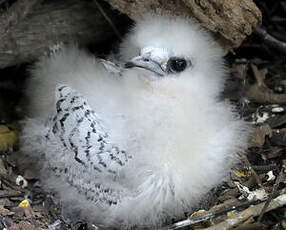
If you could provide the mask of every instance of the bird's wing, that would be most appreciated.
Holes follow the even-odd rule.
[[[86,167],[90,167],[99,172],[104,172],[115,173],[128,162],[131,157],[123,150],[120,149],[110,142],[110,137],[101,125],[100,120],[95,113],[90,107],[84,97],[69,87],[64,85],[56,87],[56,111],[51,120],[49,135],[53,135],[56,140],[66,149],[69,150],[68,152],[73,154],[73,156],[74,163],[79,163]]]

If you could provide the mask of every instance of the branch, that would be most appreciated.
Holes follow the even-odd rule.
[[[286,43],[279,40],[275,38],[269,34],[268,35],[267,31],[259,27],[254,30],[254,34],[258,36],[265,44],[278,50],[284,54],[286,54]]]
[[[193,225],[204,221],[209,220],[222,215],[230,211],[231,211],[243,208],[248,207],[252,204],[256,203],[256,201],[252,200],[253,201],[248,201],[240,203],[228,203],[219,205],[219,207],[214,210],[206,211],[201,214],[197,214],[188,218],[188,219],[181,221],[178,222],[169,226],[164,227],[159,230],[171,230],[180,229],[184,227]]]
[[[266,202],[262,202],[262,203],[255,205],[251,206],[245,210],[222,222],[216,225],[203,229],[206,230],[226,230],[231,229],[240,224],[244,222],[251,217],[253,217],[258,216],[261,212]],[[283,194],[272,200],[269,204],[265,211],[266,212],[273,210],[286,205],[286,194]]]

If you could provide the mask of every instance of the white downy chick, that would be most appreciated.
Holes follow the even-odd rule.
[[[65,205],[65,209],[91,219],[94,223],[121,228],[159,226],[175,218],[181,218],[212,188],[226,179],[232,165],[238,158],[238,154],[247,148],[248,125],[238,117],[230,105],[219,101],[218,97],[224,86],[225,70],[221,50],[211,37],[196,23],[189,19],[167,16],[150,16],[146,19],[139,22],[123,41],[120,51],[121,63],[126,63],[120,74],[107,71],[108,62],[102,62],[86,52],[73,47],[69,47],[50,57],[44,57],[35,65],[26,91],[29,99],[28,110],[22,137],[22,149],[39,158],[42,173],[42,180],[46,187],[56,191]]]

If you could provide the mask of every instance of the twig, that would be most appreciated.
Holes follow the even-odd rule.
[[[285,54],[286,54],[286,43],[281,41],[280,41],[269,34],[268,35],[267,31],[259,27],[258,27],[254,30],[254,34],[256,35],[264,42],[268,45],[276,49]]]
[[[19,191],[12,191],[14,192],[10,192],[0,193],[0,198],[6,198],[17,197],[21,197],[26,193]]]
[[[262,202],[262,203],[255,205],[251,206],[245,210],[222,222],[218,224],[204,229],[205,230],[226,230],[231,229],[240,224],[244,222],[251,217],[254,217],[259,215],[264,206],[266,202]],[[266,212],[276,209],[285,205],[286,205],[286,194],[283,194],[272,200],[271,201],[265,211]]]
[[[276,164],[269,164],[267,165],[252,165],[252,168],[257,171],[264,172],[271,171],[269,170],[274,170],[278,167],[277,166]]]
[[[243,208],[248,207],[253,204],[257,203],[257,201],[253,200],[252,201],[248,201],[237,204],[232,204],[230,207],[229,204],[228,204],[214,211],[207,211],[198,216],[191,217],[185,220],[181,221],[178,222],[172,225],[161,228],[160,230],[170,230],[179,229],[188,226],[192,225],[211,219],[231,211]]]

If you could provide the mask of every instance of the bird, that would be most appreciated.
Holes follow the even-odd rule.
[[[21,150],[36,158],[44,188],[55,192],[63,205],[66,215],[75,215],[92,221],[100,226],[124,229],[161,226],[173,220],[183,218],[187,212],[200,202],[211,189],[227,179],[232,166],[239,161],[240,157],[246,150],[250,131],[248,124],[242,119],[231,104],[220,98],[228,72],[223,57],[223,50],[214,39],[198,22],[193,19],[165,14],[159,15],[152,14],[135,23],[120,45],[117,59],[102,60],[75,45],[65,46],[53,54],[41,57],[30,70],[31,76],[28,80],[25,90],[25,116],[21,138]]]

